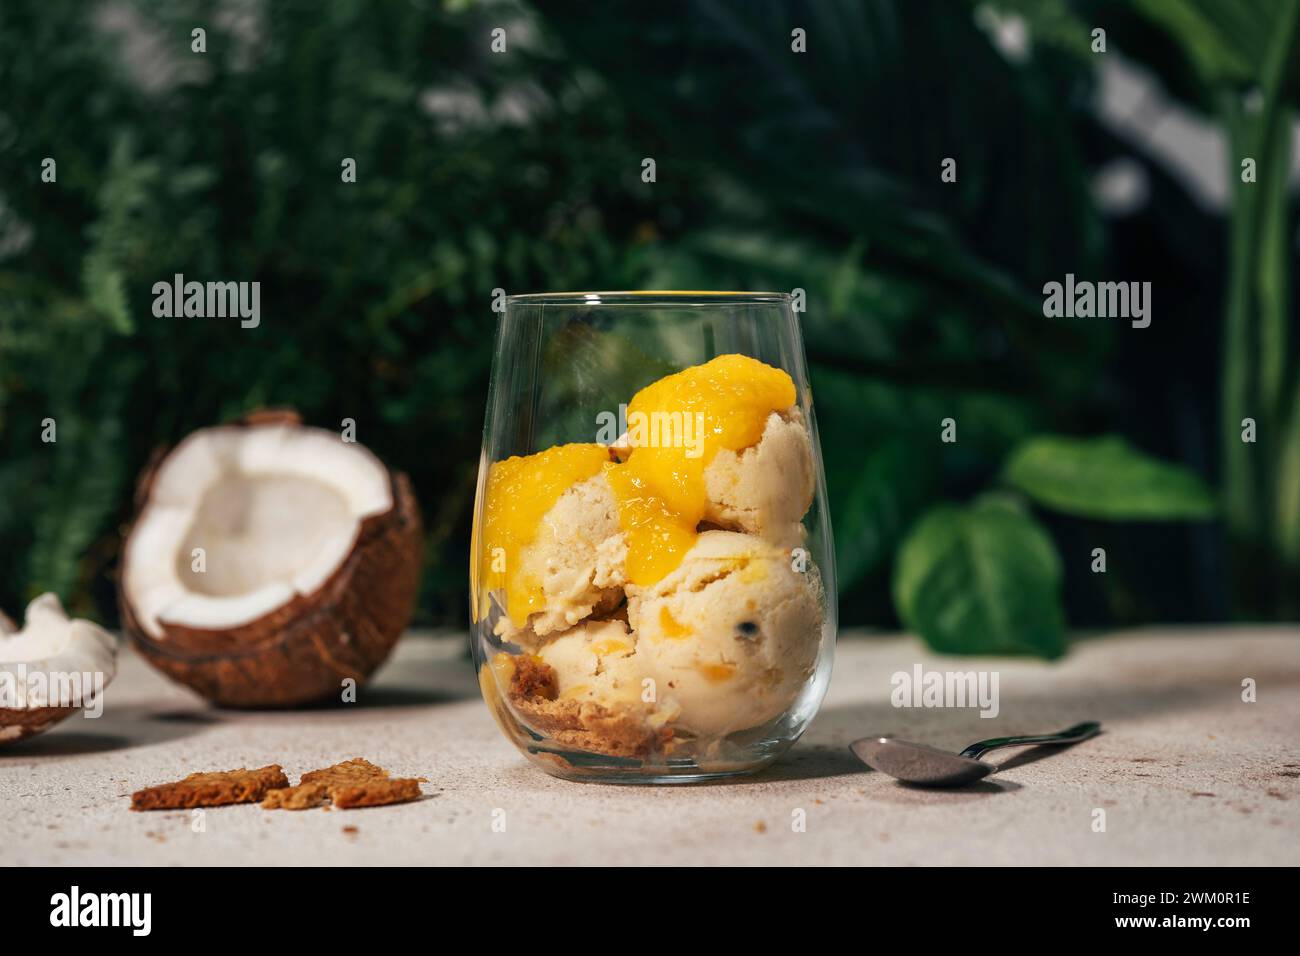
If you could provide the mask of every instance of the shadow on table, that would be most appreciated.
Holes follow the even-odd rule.
[[[480,692],[473,666],[467,659],[451,658],[437,661],[397,661],[386,664],[375,677],[356,686],[355,701],[343,701],[341,687],[338,697],[286,708],[217,708],[222,713],[271,715],[308,713],[318,715],[390,708],[422,707],[455,703],[480,698]]]
[[[1018,789],[1018,785],[1003,779],[980,781],[969,787],[930,791],[884,780],[860,762],[847,748],[852,741],[866,736],[889,735],[957,751],[976,741],[1007,734],[1052,732],[1090,718],[1103,722],[1103,738],[1114,722],[1191,710],[1227,700],[1233,686],[1209,676],[1204,680],[1165,685],[1062,687],[1027,693],[1003,690],[998,718],[982,718],[976,709],[932,708],[896,708],[887,700],[825,706],[798,745],[773,766],[753,776],[726,783],[732,785],[870,774],[873,793],[905,800],[922,793],[989,795]],[[1068,747],[1037,747],[989,757],[1004,772],[1048,758],[1089,746],[1086,742]]]
[[[358,690],[356,706],[371,708],[424,706],[453,703],[480,698],[480,691],[473,664],[468,658],[455,657],[441,660],[409,662],[394,662],[380,671],[372,683],[362,685]]]
[[[383,677],[372,683],[364,683],[357,688],[355,703],[345,703],[340,700],[330,700],[294,709],[300,711],[338,711],[356,708],[366,709],[416,707],[455,703],[480,698],[481,693],[472,666],[467,662],[455,661],[419,668],[402,668],[399,681]]]
[[[773,765],[755,774],[699,784],[698,786],[739,786],[844,777],[860,777],[863,788],[869,788],[874,796],[893,802],[925,804],[958,802],[1021,790],[1020,784],[1007,780],[980,780],[960,787],[934,788],[921,787],[894,780],[866,766],[846,747],[801,744]]]
[[[721,785],[742,785],[746,783],[765,783],[794,781],[864,774],[872,772],[846,748],[821,745],[798,745],[771,766],[753,775],[720,781]]]
[[[53,730],[8,746],[0,755],[0,766],[9,758],[15,759],[37,757],[64,757],[113,751],[133,745],[132,741],[126,737],[114,734],[98,734],[75,731],[59,732]]]
[[[1213,703],[1228,701],[1233,686],[1220,683],[1191,685],[1071,688],[1060,687],[1039,693],[1003,693],[997,718],[981,718],[973,708],[895,708],[885,702],[829,706],[817,717],[805,738],[809,744],[844,747],[860,737],[889,735],[956,751],[982,739],[1014,734],[1054,732],[1084,720],[1100,720],[1104,732],[1114,729],[1109,724],[1157,715],[1195,710]],[[1063,752],[1061,747],[1036,748],[1033,756],[994,759],[1005,769]]]
[[[981,780],[959,787],[934,788],[922,787],[893,780],[862,763],[848,748],[822,745],[807,745],[797,747],[771,767],[751,776],[722,782],[727,785],[750,783],[783,782],[859,775],[877,793],[884,789],[916,793],[942,793],[970,796],[987,796],[1019,790],[1021,785],[1005,780]],[[1026,763],[1046,755],[1046,753],[1020,761]],[[1047,752],[1053,748],[1033,748]]]
[[[166,710],[132,704],[116,706],[107,701],[102,716],[90,719],[76,713],[48,732],[11,744],[0,751],[0,765],[8,759],[29,759],[35,757],[64,757],[105,752],[166,742],[189,736],[221,721],[219,717],[203,710]]]
[[[411,686],[382,686],[365,689],[358,696],[357,704],[363,707],[407,707],[455,703],[480,697],[478,686],[471,682],[468,686],[461,688],[443,688],[433,689]]]
[[[356,701],[348,702],[330,699],[288,708],[223,708],[222,711],[230,714],[287,715],[308,713],[318,715],[374,710],[388,708],[405,708],[457,703],[478,695],[477,687],[471,688],[472,692],[460,689],[412,686],[370,686],[362,684],[356,691]]]

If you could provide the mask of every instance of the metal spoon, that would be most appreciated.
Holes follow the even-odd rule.
[[[997,766],[978,759],[992,750],[1012,746],[1077,743],[1100,733],[1100,722],[1086,722],[1054,734],[992,738],[972,744],[958,754],[889,737],[869,737],[854,742],[849,746],[856,756],[869,766],[905,782],[926,786],[951,786],[971,783],[997,771]]]

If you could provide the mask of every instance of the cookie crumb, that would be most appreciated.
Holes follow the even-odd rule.
[[[193,773],[181,780],[140,790],[131,795],[131,810],[140,811],[197,808],[254,802],[264,799],[268,793],[289,786],[288,780],[279,765],[270,765],[252,770],[242,768],[230,771]]]
[[[633,707],[614,709],[595,702],[572,699],[558,699],[558,678],[554,669],[538,656],[498,654],[491,667],[505,688],[510,704],[517,716],[535,730],[543,733],[560,743],[582,750],[616,756],[639,757],[669,749],[672,733],[671,728],[652,726],[643,711]],[[492,680],[485,672],[480,679]]]
[[[420,783],[427,782],[426,778],[391,778],[387,771],[362,758],[354,758],[330,767],[304,773],[298,786],[269,792],[261,805],[266,809],[301,810],[321,806],[345,809],[392,804],[417,800],[421,796]]]

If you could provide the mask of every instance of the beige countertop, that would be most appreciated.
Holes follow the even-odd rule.
[[[501,735],[480,698],[460,637],[409,636],[357,703],[307,711],[268,713],[218,711],[163,678],[126,650],[100,719],[71,718],[44,736],[0,749],[0,819],[4,864],[270,865],[275,864],[1091,864],[1300,864],[1300,629],[1221,628],[1134,630],[1080,641],[1060,663],[933,657],[907,636],[843,635],[827,702],[803,740],[772,770],[731,783],[650,788],[569,783],[548,777],[525,761]],[[395,773],[426,776],[425,799],[413,804],[349,811],[268,812],[251,805],[209,809],[198,828],[189,812],[130,813],[130,792],[196,771],[280,763],[290,775],[362,755]],[[956,749],[979,738],[1056,729],[1086,719],[1101,719],[1105,735],[1036,760],[992,755],[1011,767],[965,791],[907,789],[857,763],[845,746],[856,737],[889,733]],[[984,720],[973,710],[895,708],[890,704],[891,675],[919,664],[928,670],[994,670],[999,674],[1000,715]],[[1244,678],[1256,681],[1258,702],[1242,702]]]

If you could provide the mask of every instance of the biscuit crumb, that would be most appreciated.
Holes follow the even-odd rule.
[[[540,698],[550,701],[555,700],[558,694],[558,678],[554,668],[535,655],[521,655],[511,659],[510,684],[509,691],[511,698]]]
[[[355,758],[332,766],[303,774],[298,786],[269,792],[261,805],[266,809],[300,810],[329,805],[342,809],[384,805],[417,800],[421,795],[419,783],[427,782],[426,778],[390,778],[387,771],[362,758]]]
[[[265,809],[276,809],[301,810],[327,805],[330,801],[328,788],[320,784],[302,784],[298,786],[270,791],[260,805]]]
[[[633,708],[614,709],[595,702],[572,699],[557,699],[558,681],[554,668],[535,655],[521,655],[508,659],[510,665],[508,694],[512,705],[518,715],[532,727],[560,743],[582,750],[616,756],[637,757],[662,750],[672,737],[671,728],[651,726],[643,711]]]
[[[137,811],[207,807],[253,802],[261,800],[270,792],[289,786],[288,780],[279,765],[271,765],[254,770],[241,769],[229,771],[193,773],[181,780],[144,789],[133,793],[131,809]]]

